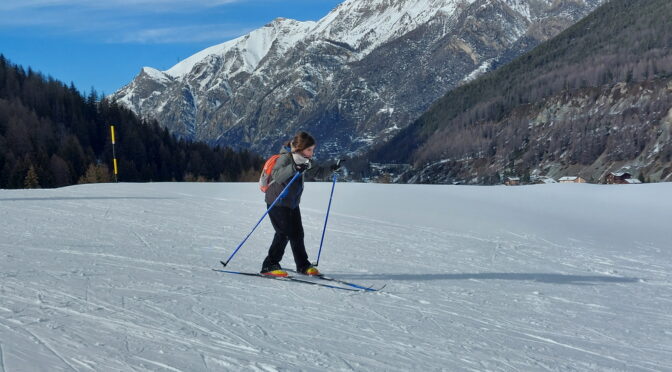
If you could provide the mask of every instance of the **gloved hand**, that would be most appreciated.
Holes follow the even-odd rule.
[[[339,171],[341,167],[342,159],[339,159],[338,161],[330,166],[330,170],[333,172],[337,172]]]
[[[306,170],[310,169],[310,160],[309,162],[301,164],[296,164],[295,168],[296,168],[297,171],[302,172],[306,171]]]

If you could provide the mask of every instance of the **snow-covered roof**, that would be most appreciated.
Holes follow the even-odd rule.
[[[632,179],[626,179],[625,182],[629,184],[641,184],[642,182],[638,179],[634,179],[630,178]]]
[[[580,177],[574,176],[564,176],[559,179],[559,181],[574,181],[578,179]]]
[[[612,175],[617,177],[621,177],[625,175],[626,174],[630,174],[626,172],[611,172]]]

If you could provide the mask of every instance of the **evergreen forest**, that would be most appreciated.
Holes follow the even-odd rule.
[[[153,121],[143,120],[127,109],[102,97],[94,89],[86,97],[72,85],[68,86],[52,78],[14,64],[0,54],[0,188],[46,188],[61,187],[81,183],[106,182],[115,181],[110,125],[115,127],[115,149],[118,167],[117,181],[123,182],[182,181],[256,181],[263,161],[259,156],[246,150],[237,151],[227,147],[212,147],[207,144],[179,139]]]

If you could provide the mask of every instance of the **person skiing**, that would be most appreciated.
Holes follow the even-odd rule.
[[[268,209],[297,172],[301,172],[300,176],[292,183],[284,197],[280,200],[268,212],[275,234],[267,255],[263,262],[261,274],[281,277],[288,276],[287,272],[283,270],[280,264],[288,242],[290,243],[297,271],[307,275],[320,275],[319,271],[309,262],[304,243],[304,233],[299,205],[304,186],[303,173],[312,167],[311,161],[316,147],[316,140],[309,134],[303,131],[296,134],[293,139],[284,145],[271,171],[271,181],[265,194],[265,200]]]

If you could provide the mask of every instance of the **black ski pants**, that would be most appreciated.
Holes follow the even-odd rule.
[[[299,207],[293,208],[278,206],[274,206],[268,213],[270,219],[275,231],[275,235],[267,256],[263,263],[262,270],[268,268],[273,265],[279,264],[284,254],[287,243],[290,243],[297,271],[301,272],[305,269],[310,266],[304,243],[304,233],[300,211]]]

